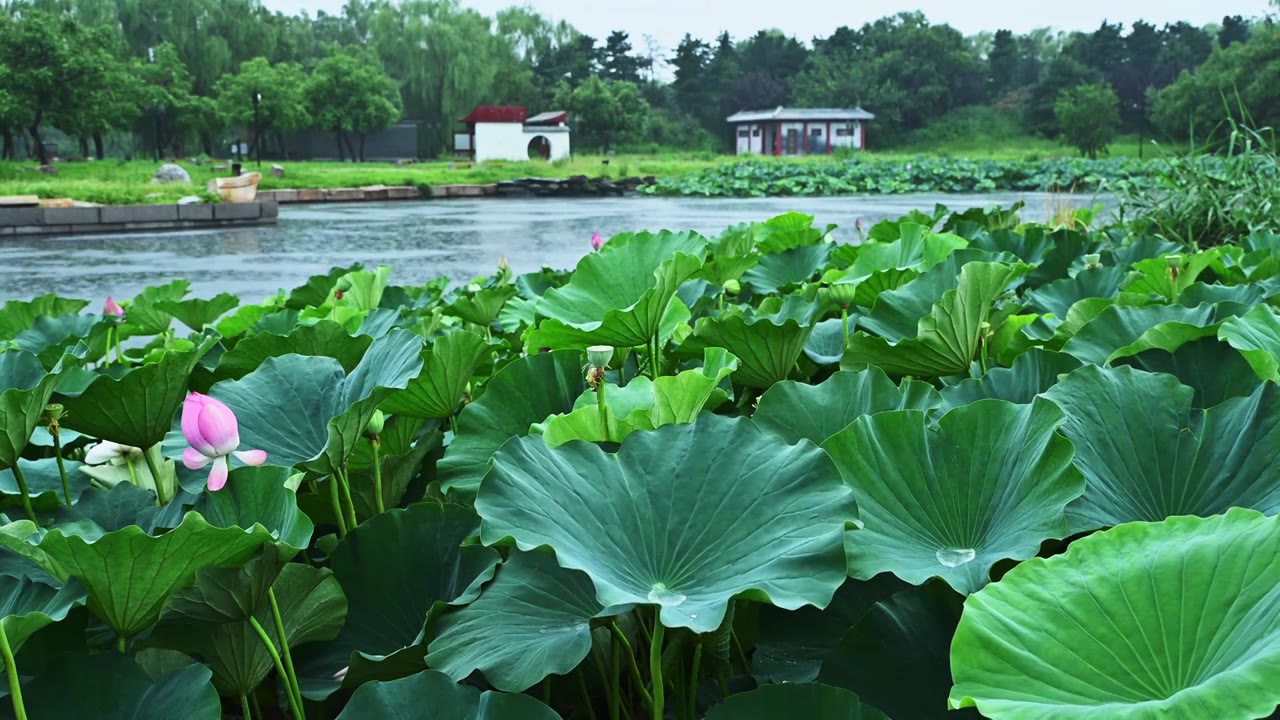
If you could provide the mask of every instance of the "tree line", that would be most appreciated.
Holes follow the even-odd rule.
[[[459,119],[479,104],[517,104],[572,113],[577,147],[722,151],[729,146],[724,118],[735,111],[787,105],[833,107],[862,106],[878,115],[873,129],[880,147],[944,135],[958,127],[1015,124],[1017,132],[1064,138],[1093,155],[1118,131],[1181,140],[1214,127],[1229,94],[1261,124],[1280,120],[1280,34],[1270,21],[1230,16],[1214,26],[1101,23],[1095,32],[999,31],[969,36],[917,13],[902,13],[806,42],[772,29],[738,40],[725,33],[710,41],[687,36],[670,51],[617,30],[601,41],[525,7],[511,7],[490,18],[453,0],[349,0],[340,14],[291,15],[267,10],[256,0],[0,0],[0,130],[5,158],[13,157],[20,136],[47,162],[43,132],[52,127],[79,141],[81,156],[103,156],[108,135],[128,132],[162,154],[222,154],[233,137],[287,156],[289,135],[305,128],[330,132],[346,158],[363,158],[363,138],[404,118],[420,121],[421,147],[428,157],[448,152]]]

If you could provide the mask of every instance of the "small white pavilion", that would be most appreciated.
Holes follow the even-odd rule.
[[[866,149],[867,125],[875,116],[859,107],[851,109],[777,107],[773,110],[743,111],[728,117],[727,122],[734,128],[735,152],[739,155],[752,153],[761,155],[790,156],[829,154],[839,148]]]

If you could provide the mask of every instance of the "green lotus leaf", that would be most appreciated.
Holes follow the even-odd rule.
[[[285,304],[286,308],[297,311],[320,306],[326,303],[332,296],[336,285],[341,278],[362,269],[358,263],[348,267],[335,267],[326,273],[309,277],[306,283],[296,288],[291,291]]]
[[[423,469],[424,459],[440,450],[444,436],[440,430],[430,430],[410,446],[396,448],[383,434],[382,438],[383,446],[379,454],[383,499],[382,508],[400,507],[410,486]],[[348,470],[352,484],[353,500],[358,517],[371,517],[379,513],[375,492],[375,486],[372,459],[365,454],[371,443],[366,437],[357,447],[357,452],[353,457]],[[392,429],[407,425],[417,428],[422,427],[422,421],[393,417],[388,422],[386,427]]]
[[[1210,336],[1187,343],[1172,353],[1157,349],[1149,350],[1121,360],[1116,364],[1128,365],[1147,372],[1169,374],[1194,390],[1193,407],[1201,409],[1216,406],[1232,398],[1251,395],[1262,382],[1243,355],[1225,342]]]
[[[795,212],[788,212],[752,226],[754,233],[756,246],[759,251],[766,254],[779,253],[795,248],[816,243],[835,227],[831,226],[824,230],[813,227],[815,216]]]
[[[20,350],[9,350],[0,354],[0,469],[10,469],[17,461],[36,427],[58,379],[56,374],[46,372],[40,360],[32,353]]]
[[[65,618],[72,608],[83,604],[87,594],[81,584],[73,579],[58,587],[31,578],[0,574],[0,605],[3,609],[3,628],[8,643],[13,652],[17,653],[28,638],[43,628]]]
[[[382,409],[391,414],[421,419],[443,419],[453,417],[476,368],[490,350],[482,336],[468,331],[459,330],[437,338],[429,348],[423,352],[423,371],[405,389],[391,394],[382,404]]]
[[[356,663],[404,662],[422,669],[427,640],[426,627],[430,619],[450,603],[465,604],[475,599],[483,583],[490,579],[501,558],[493,548],[462,544],[477,531],[478,517],[461,506],[421,503],[379,514],[351,531],[332,553],[331,566],[346,595],[348,604],[347,621],[337,639],[316,650],[299,669],[306,696],[321,700],[341,685],[332,675],[348,665],[354,674]],[[350,672],[346,680],[354,685]]]
[[[242,447],[265,450],[271,464],[298,468],[320,475],[331,475],[350,455],[380,403],[395,390],[405,388],[422,369],[421,339],[407,331],[396,330],[374,341],[356,369],[347,375],[337,360],[327,357],[287,355],[267,359],[258,369],[238,380],[220,382],[210,389],[209,395],[227,404],[238,416]]]
[[[566,415],[555,415],[533,428],[543,435],[548,445],[555,447],[574,440],[620,442],[634,431],[651,430],[667,425],[693,423],[704,410],[711,410],[728,397],[718,387],[738,366],[737,358],[721,348],[709,348],[704,351],[703,367],[670,376],[661,376],[654,382],[643,376],[634,378],[624,387],[607,385],[605,398],[608,408],[608,438],[603,436],[596,393],[590,390],[578,399],[575,411]]]
[[[59,317],[78,314],[89,305],[89,301],[60,297],[53,292],[37,297],[29,301],[13,300],[6,301],[0,311],[0,342],[12,340],[22,332],[31,328],[40,317]]]
[[[949,652],[952,638],[961,616],[964,598],[944,583],[931,582],[881,600],[872,607],[845,632],[823,662],[817,681],[856,692],[868,704],[891,715],[896,720],[932,720],[942,718],[979,718],[973,710],[948,712],[947,698],[952,686]]]
[[[1024,299],[1029,307],[1041,313],[1052,314],[1064,318],[1075,304],[1086,299],[1107,299],[1116,297],[1125,275],[1125,269],[1116,265],[1094,268],[1085,268],[1072,277],[1059,279],[1026,292]]]
[[[145,289],[127,303],[125,309],[125,319],[120,328],[122,337],[159,335],[169,329],[172,323],[172,315],[159,306],[164,303],[181,301],[189,292],[191,283],[187,280],[180,279],[161,286],[153,286]]]
[[[971,404],[984,399],[999,399],[1018,404],[1027,404],[1057,383],[1061,377],[1081,367],[1082,363],[1072,356],[1035,347],[1015,359],[1011,368],[996,368],[979,378],[970,378],[943,389],[941,393],[946,409]]]
[[[497,372],[489,381],[484,395],[464,408],[458,419],[455,438],[437,467],[442,489],[474,493],[487,471],[492,455],[510,439],[527,435],[532,424],[544,421],[552,415],[569,413],[586,386],[581,351],[559,351],[532,355],[516,360]]]
[[[1186,256],[1173,256],[1181,257],[1181,261],[1176,268],[1171,266],[1172,257],[1151,258],[1138,261],[1132,264],[1134,272],[1130,273],[1123,288],[1127,292],[1158,296],[1169,302],[1177,300],[1180,294],[1195,282],[1218,258],[1220,250],[1211,249]]]
[[[186,720],[218,720],[222,717],[219,696],[209,681],[211,672],[203,665],[193,664],[154,680],[131,657],[114,652],[94,655],[64,655],[23,688],[25,707],[32,718],[92,718],[96,720],[172,720],[176,712]],[[0,717],[13,718],[10,702],[0,703]]]
[[[757,264],[742,275],[742,282],[751,288],[753,292],[766,295],[783,293],[788,288],[808,282],[827,265],[833,246],[825,242],[797,247],[779,253],[764,255]]]
[[[560,716],[552,710],[529,696],[488,691],[482,693],[476,688],[457,684],[446,675],[433,671],[427,671],[404,678],[385,682],[375,681],[362,686],[355,692],[342,712],[338,716],[338,720],[363,720],[367,718],[413,718],[417,720],[559,720]]]
[[[1219,329],[1219,337],[1241,352],[1259,377],[1264,380],[1280,381],[1280,320],[1275,311],[1266,305],[1259,305],[1247,314],[1227,320]]]
[[[839,317],[818,322],[814,327],[803,349],[804,355],[812,362],[819,365],[837,365],[843,357],[845,349],[844,324]],[[851,335],[858,318],[856,314],[849,314],[848,325]]]
[[[90,315],[66,315],[58,317],[42,317],[37,319],[31,328],[20,333],[12,343],[12,347],[35,354],[45,367],[53,367],[65,353],[72,352],[80,357],[101,358],[106,354],[108,330],[114,325],[98,316]]]
[[[1204,304],[1192,308],[1175,305],[1154,305],[1142,307],[1109,306],[1100,315],[1080,329],[1063,347],[1063,352],[1075,356],[1083,362],[1102,365],[1152,349],[1158,349],[1173,352],[1183,345],[1203,337],[1216,336],[1222,323],[1229,318],[1219,306]]]
[[[285,485],[290,471],[278,466],[236,468],[231,471],[227,485],[218,492],[203,493],[192,508],[213,526],[222,528],[262,526],[270,531],[276,543],[290,550],[289,556],[310,546],[314,528],[311,519],[299,509],[296,494]]]
[[[75,505],[58,509],[55,516],[56,526],[69,535],[74,535],[91,542],[105,534],[133,526],[141,528],[147,534],[153,533],[161,522],[161,508],[157,508],[157,496],[153,490],[143,488],[126,481],[104,490],[94,486],[83,492]],[[181,521],[180,516],[174,525]]]
[[[66,409],[67,414],[63,424],[83,434],[133,447],[148,448],[161,442],[170,428],[187,393],[189,379],[194,368],[201,358],[216,342],[216,338],[205,336],[193,350],[167,353],[157,362],[135,367],[119,378],[101,375],[77,395],[59,395],[58,400]]]
[[[226,567],[206,567],[197,571],[193,584],[178,590],[169,597],[161,613],[161,622],[222,624],[248,620],[267,605],[267,593],[288,560],[276,545],[266,544],[255,557],[240,566]]]
[[[1084,492],[1084,479],[1072,464],[1072,445],[1055,432],[1063,413],[1043,399],[1024,406],[997,400],[986,400],[950,411],[931,427],[925,412],[913,410],[895,411],[861,417],[823,444],[856,495],[865,526],[851,537],[849,560],[850,575],[865,580],[887,571],[916,586],[939,576],[959,592],[969,595],[988,583],[990,569],[998,560],[1034,557],[1043,541],[1067,535],[1066,505]]]
[[[256,631],[248,621],[195,623],[164,620],[146,640],[148,644],[194,652],[204,658],[213,672],[213,684],[222,694],[232,697],[249,694],[258,687],[274,668],[274,664]],[[290,648],[336,638],[346,616],[347,604],[341,587],[330,571],[294,563],[284,566],[272,584]],[[254,616],[276,646],[280,647],[280,640],[269,607],[258,607]]]
[[[1009,260],[1003,265],[1020,268],[1014,279],[1021,277],[1025,270],[1014,257],[1006,254],[997,255],[975,248],[966,248],[955,251],[920,276],[896,289],[881,293],[876,298],[870,312],[863,314],[860,325],[870,332],[893,342],[914,338],[918,334],[920,321],[930,315],[935,305],[942,301],[949,291],[960,288],[961,275],[965,267],[976,263],[989,264],[996,260]]]
[[[813,329],[818,310],[816,304],[800,295],[788,295],[785,300],[775,297],[766,299],[759,309],[732,307],[718,317],[701,318],[695,325],[694,333],[681,346],[680,351],[685,354],[703,354],[707,348],[717,347],[725,349],[739,359],[739,366],[732,376],[736,383],[765,390],[790,375],[803,351]]]
[[[892,374],[935,377],[967,373],[981,346],[981,341],[996,301],[1027,269],[1025,265],[1009,266],[998,263],[970,262],[961,269],[956,289],[946,291],[927,317],[920,319],[915,336],[892,343],[884,338],[857,333],[851,338],[849,347],[841,364],[842,369],[855,370],[874,365]],[[904,293],[928,275],[894,293]],[[865,317],[859,325],[866,325]]]
[[[615,239],[606,245],[604,251],[586,256],[580,262],[567,285],[548,290],[537,306],[538,315],[546,318],[528,338],[526,345],[531,348],[561,348],[605,344],[620,347],[642,346],[657,336],[664,316],[680,285],[698,272],[707,253],[707,241],[698,235],[663,232],[655,235],[644,234]]]
[[[436,627],[436,637],[428,647],[427,664],[459,682],[478,669],[497,690],[520,693],[551,675],[567,675],[586,658],[592,646],[590,621],[604,610],[597,600],[589,577],[580,572],[559,567],[551,553],[516,553],[499,568],[495,580],[484,589],[479,598],[468,606],[441,616]]]
[[[787,611],[764,605],[759,610],[758,638],[751,660],[751,670],[756,677],[774,682],[811,682],[816,680],[824,661],[840,639],[874,605],[909,586],[890,574],[883,574],[870,581],[847,579],[824,610],[808,607]]]
[[[1174,515],[1214,515],[1234,506],[1253,508],[1272,515],[1280,509],[1280,386],[1267,382],[1248,397],[1233,399],[1202,412],[1192,412],[1193,391],[1171,376],[1147,373],[1126,367],[1106,369],[1088,365],[1069,376],[1044,395],[1067,414],[1061,430],[1076,447],[1076,464],[1088,479],[1088,490],[1069,510],[1072,533],[1137,521],[1158,521]]]
[[[334,283],[338,286],[347,285],[340,300],[333,292],[327,296],[325,304],[355,309],[361,313],[367,313],[379,307],[384,292],[389,282],[392,270],[389,266],[381,265],[371,271],[356,267],[351,269]]]
[[[902,223],[899,237],[891,242],[879,242],[867,243],[860,247],[856,260],[849,270],[847,277],[860,281],[871,276],[887,272],[910,270],[924,272],[939,264],[955,251],[965,248],[969,243],[964,238],[948,233],[933,233],[925,226],[913,223]]]
[[[151,626],[159,617],[163,604],[172,593],[192,583],[200,569],[208,567],[227,567],[241,564],[254,555],[264,543],[272,540],[270,533],[259,525],[248,531],[238,528],[215,528],[196,513],[188,513],[178,527],[159,536],[147,536],[140,527],[132,526],[104,534],[91,541],[54,527],[44,537],[39,547],[69,575],[78,578],[88,591],[90,609],[119,636],[129,637]]]
[[[156,303],[156,309],[170,315],[197,332],[212,324],[223,315],[239,306],[240,302],[238,297],[229,293],[222,293],[211,299],[191,299],[179,301],[165,300]]]
[[[755,423],[793,444],[803,438],[819,445],[848,426],[859,417],[892,410],[931,410],[941,405],[942,399],[933,387],[925,383],[909,380],[896,385],[877,367],[858,372],[837,372],[819,385],[811,385],[789,381],[777,384],[761,397],[756,411],[752,418]]]
[[[1237,507],[1211,518],[1175,517],[1159,523],[1132,523],[1073,542],[1064,555],[1030,560],[968,600],[952,645],[951,662],[956,683],[948,702],[953,707],[975,707],[986,717],[998,719],[1117,718],[1238,719],[1267,717],[1280,702],[1280,690],[1269,680],[1280,667],[1280,566],[1272,560],[1280,553],[1280,520]]]
[[[733,695],[707,713],[706,720],[774,720],[778,718],[793,717],[809,720],[889,720],[888,716],[862,702],[857,695],[847,690],[814,683],[788,683],[779,685],[768,685],[752,691]]]
[[[1082,232],[1064,229],[1048,232],[1046,227],[1028,226],[1017,230],[1010,227],[998,228],[985,233],[977,233],[972,240],[974,246],[993,251],[1003,251],[1014,255],[1021,261],[1036,266],[1027,276],[1026,283],[1028,287],[1039,287],[1066,277],[1081,256],[1097,250],[1100,245]]]
[[[486,288],[469,295],[462,295],[444,310],[448,313],[472,324],[487,327],[497,319],[505,303],[516,296],[517,290],[513,285],[502,285],[496,287]]]
[[[45,458],[36,461],[20,460],[19,464],[27,484],[32,505],[36,510],[45,511],[56,510],[64,505],[63,488],[56,458]],[[83,466],[78,462],[67,460],[65,464],[73,503],[89,486],[89,477],[78,470]],[[4,505],[17,504],[17,499],[21,494],[12,469],[0,470],[0,495],[5,495]]]
[[[654,604],[661,607],[661,620],[667,627],[685,627],[701,633],[716,630],[734,597],[747,597],[791,610],[806,605],[825,606],[844,579],[843,535],[846,523],[858,517],[856,505],[827,456],[807,441],[792,445],[744,420],[707,415],[692,425],[675,425],[629,436],[615,455],[579,441],[552,449],[538,436],[513,440],[497,453],[475,503],[482,520],[481,538],[489,545],[511,537],[522,550],[550,545],[562,566],[589,574],[601,605]]]
[[[348,374],[355,369],[369,348],[373,338],[366,336],[351,336],[340,324],[327,320],[323,320],[313,325],[298,326],[285,336],[264,332],[255,334],[243,339],[221,356],[206,385],[229,379],[239,379],[257,369],[267,359],[291,354],[334,358]]]

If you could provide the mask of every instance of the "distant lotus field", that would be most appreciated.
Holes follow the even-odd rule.
[[[1201,250],[1072,211],[1045,225],[1022,223],[1017,208],[951,213],[941,208],[877,224],[848,246],[800,213],[733,227],[712,238],[681,231],[584,238],[578,267],[515,276],[506,265],[465,285],[394,276],[391,268],[341,267],[268,299],[192,298],[185,279],[154,286],[129,299],[44,296],[0,308],[0,653],[8,685],[0,716],[20,718],[174,719],[715,720],[1265,718],[1280,701],[1280,237],[1258,234]]]

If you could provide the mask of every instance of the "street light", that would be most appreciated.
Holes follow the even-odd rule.
[[[262,97],[261,93],[255,90],[252,95],[252,100],[254,111],[254,124],[257,167],[261,169],[261,132],[259,118],[259,111]]]

